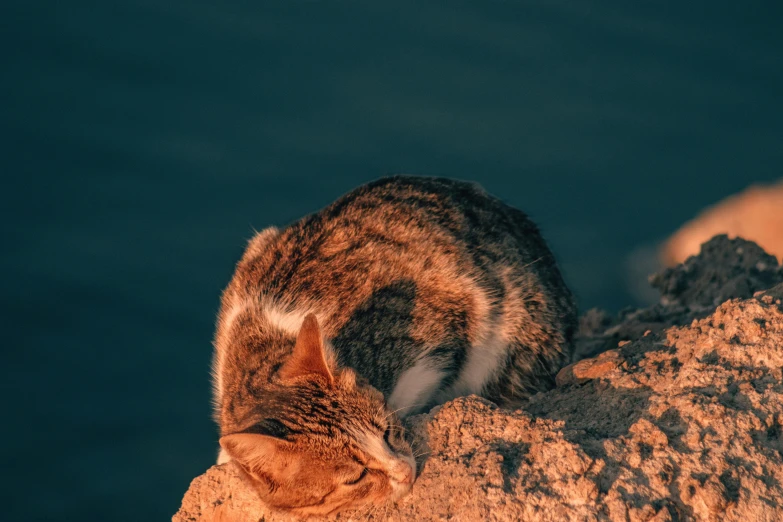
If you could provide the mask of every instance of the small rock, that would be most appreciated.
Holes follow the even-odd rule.
[[[582,384],[589,381],[603,376],[619,367],[622,362],[621,358],[616,350],[609,350],[593,358],[583,360],[565,367],[559,371],[556,377],[556,386],[561,386],[577,384]],[[619,345],[627,344],[627,342]]]

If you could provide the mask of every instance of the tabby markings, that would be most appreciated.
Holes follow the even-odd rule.
[[[310,308],[298,309],[293,309],[283,306],[271,299],[263,296],[257,298],[246,297],[235,302],[225,315],[221,323],[221,329],[224,337],[231,338],[229,333],[237,319],[241,315],[247,313],[253,316],[260,316],[265,318],[266,322],[283,331],[296,336],[299,331],[306,315],[310,312]],[[219,402],[223,392],[223,381],[222,377],[223,359],[228,350],[224,349],[218,349],[213,364],[212,372],[214,387],[214,401]],[[328,361],[331,354],[331,345],[325,340],[324,344]],[[321,317],[318,321],[322,326]]]

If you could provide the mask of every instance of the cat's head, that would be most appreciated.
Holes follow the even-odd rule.
[[[398,418],[393,412],[388,411],[382,394],[368,384],[359,381],[351,369],[331,371],[327,362],[321,333],[315,316],[308,315],[299,333],[293,353],[278,371],[274,414],[267,410],[242,432],[223,436],[219,441],[222,447],[242,469],[264,502],[271,507],[304,516],[329,514],[370,504],[381,505],[399,498],[409,491],[415,478],[416,466]]]

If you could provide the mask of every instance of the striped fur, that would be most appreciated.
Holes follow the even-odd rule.
[[[252,239],[224,293],[216,336],[213,371],[216,417],[221,429],[222,459],[231,458],[241,466],[268,504],[300,514],[322,514],[369,503],[382,503],[407,491],[414,477],[410,447],[403,437],[398,417],[420,412],[457,396],[476,393],[504,406],[552,386],[554,373],[570,358],[570,342],[576,326],[576,307],[551,254],[533,223],[521,212],[486,194],[478,185],[442,179],[399,176],[385,178],[356,189],[328,207],[282,229],[268,228]],[[329,371],[306,370],[300,379],[281,379],[281,369],[304,344],[323,352],[323,357],[298,357],[311,367],[322,360]],[[320,343],[304,342],[303,324],[318,324]],[[296,473],[316,462],[319,472]],[[359,468],[365,470],[357,484],[351,484]],[[296,375],[289,362],[283,375]]]

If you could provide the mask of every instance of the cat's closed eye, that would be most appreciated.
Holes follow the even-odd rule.
[[[361,471],[361,473],[355,478],[344,482],[344,485],[354,485],[358,483],[367,475],[368,471],[368,470],[365,466]]]

